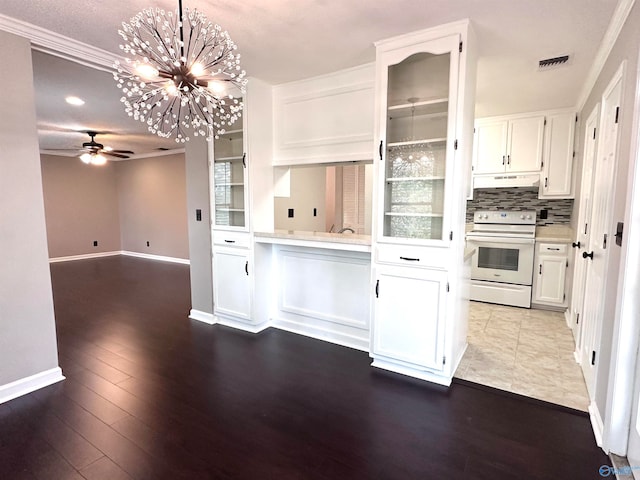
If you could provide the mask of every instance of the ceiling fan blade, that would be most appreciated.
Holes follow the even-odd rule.
[[[102,154],[108,155],[114,157],[126,159],[130,158],[129,156],[120,154],[120,153],[109,152],[103,151]]]
[[[119,150],[115,149],[117,150],[112,150],[110,151],[114,153],[127,154],[134,154],[134,152],[129,150]]]

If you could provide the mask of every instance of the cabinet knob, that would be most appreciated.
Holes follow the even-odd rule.
[[[585,252],[582,253],[582,256],[584,259],[589,258],[592,260],[593,260],[594,253],[593,251],[589,253]]]
[[[581,245],[580,241],[576,242],[573,242],[572,245],[573,248],[580,248],[581,246]]]

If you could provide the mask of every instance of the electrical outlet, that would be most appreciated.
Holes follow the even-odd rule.
[[[288,211],[288,218],[293,218],[294,216],[294,210],[293,208],[289,208]]]
[[[96,247],[98,246],[98,241],[96,240],[94,241],[93,242],[93,246]]]
[[[196,221],[202,221],[202,210],[200,209],[196,209]]]
[[[541,209],[540,211],[539,218],[542,219],[547,219],[548,217],[548,210],[546,209]]]

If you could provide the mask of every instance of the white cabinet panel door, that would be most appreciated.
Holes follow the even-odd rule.
[[[509,126],[507,150],[507,172],[516,172],[539,171],[541,167],[542,154],[543,148],[544,116],[526,117],[509,121]]]
[[[538,275],[534,297],[534,302],[540,303],[555,304],[562,305],[564,301],[564,289],[567,259],[563,257],[545,256],[540,255],[538,259],[536,275]]]
[[[475,137],[476,143],[474,150],[476,156],[474,159],[474,174],[501,173],[505,171],[506,159],[507,125],[507,121],[500,121],[488,123],[479,123],[476,127]]]
[[[227,249],[214,251],[214,310],[216,314],[227,315],[247,320],[251,319],[251,301],[249,266],[249,259],[247,251],[238,249],[238,250]]]
[[[373,350],[374,355],[380,355],[432,369],[442,369],[443,363],[442,351],[444,336],[444,317],[446,286],[446,272],[408,268],[380,267],[377,274],[374,339]]]
[[[540,198],[550,197],[555,198],[570,198],[572,193],[572,182],[574,131],[576,120],[575,113],[571,112],[548,116],[544,144],[544,156],[543,177],[541,183]]]

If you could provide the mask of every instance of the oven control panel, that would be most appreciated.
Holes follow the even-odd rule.
[[[536,221],[536,210],[511,211],[499,210],[497,211],[476,211],[474,214],[474,223],[481,224],[488,224],[527,225],[535,225]]]

